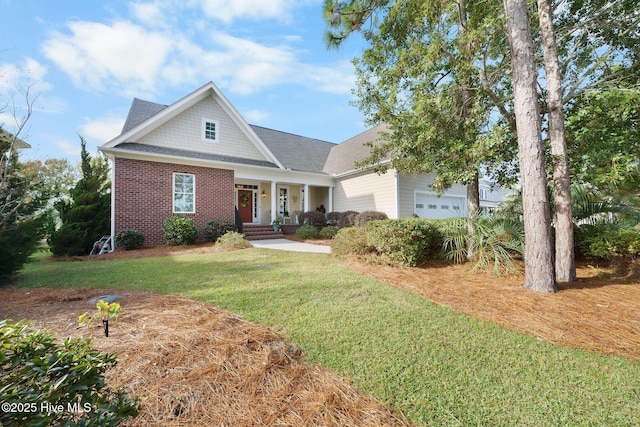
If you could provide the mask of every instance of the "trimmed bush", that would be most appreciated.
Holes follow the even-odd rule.
[[[318,232],[317,228],[312,225],[307,224],[303,225],[302,225],[297,229],[296,234],[297,237],[304,240],[316,238],[318,236]]]
[[[363,227],[369,222],[376,220],[384,220],[388,219],[387,214],[383,212],[371,211],[366,211],[356,215],[354,221],[354,225],[359,227]]]
[[[326,239],[333,239],[338,232],[340,230],[338,226],[328,226],[323,228],[322,228],[319,233],[319,237]]]
[[[443,237],[434,222],[426,219],[418,218],[383,220],[370,221],[364,228],[367,232],[368,244],[374,247],[378,254],[384,256],[393,264],[409,266],[414,266],[429,258],[437,258],[441,253],[443,241]]]
[[[234,222],[228,221],[223,221],[211,220],[206,223],[204,229],[204,236],[207,241],[215,242],[221,237],[227,233],[233,231],[238,231],[236,226]]]
[[[318,229],[322,228],[322,227],[326,226],[326,216],[324,213],[317,211],[309,211],[303,213],[300,217],[300,223],[304,225],[311,225]]]
[[[0,399],[4,404],[17,405],[18,410],[0,412],[0,425],[11,426],[42,426],[55,425],[74,426],[85,425],[116,426],[126,420],[137,416],[140,409],[137,399],[130,399],[122,388],[114,391],[106,386],[104,375],[107,370],[116,365],[115,353],[103,353],[90,348],[91,339],[65,339],[62,344],[56,343],[55,337],[45,330],[29,331],[27,322],[21,321],[15,324],[2,320],[0,324],[0,336],[2,376],[0,376]],[[62,411],[40,411],[40,405],[44,402],[54,407],[63,407]]]
[[[345,211],[347,212],[343,212],[339,218],[338,225],[341,228],[351,227],[355,226],[355,219],[359,213],[355,211]]]
[[[197,235],[197,227],[192,219],[188,217],[180,215],[173,215],[165,220],[163,223],[163,231],[166,245],[187,245],[195,243]]]
[[[117,233],[114,239],[116,244],[117,245],[122,247],[126,250],[131,250],[139,248],[144,245],[144,235],[140,232],[133,229],[127,228]]]
[[[374,248],[369,245],[368,242],[367,231],[363,228],[353,227],[341,228],[333,239],[331,246],[331,253],[338,257],[343,257],[349,255],[365,255],[374,252]]]
[[[251,247],[251,243],[244,238],[244,235],[235,231],[229,231],[220,237],[216,240],[216,244],[226,249],[241,249]]]
[[[328,225],[333,226],[339,226],[340,218],[342,217],[343,213],[339,212],[330,212],[326,214],[326,220]]]

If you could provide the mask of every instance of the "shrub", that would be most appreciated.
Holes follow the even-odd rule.
[[[197,235],[197,228],[193,220],[188,217],[180,215],[173,215],[165,220],[163,223],[163,231],[166,245],[187,245],[192,244],[195,242]]]
[[[343,213],[339,212],[330,212],[326,214],[326,220],[328,225],[333,226],[339,226],[340,220],[341,216],[342,217]]]
[[[317,211],[310,211],[302,213],[301,217],[301,224],[306,225],[311,225],[318,229],[323,228],[326,224],[326,217],[324,213]]]
[[[0,412],[0,425],[87,425],[116,426],[126,419],[137,416],[140,409],[137,399],[130,399],[122,388],[114,391],[105,386],[104,372],[116,364],[115,353],[102,353],[90,348],[91,339],[82,339],[72,340],[68,338],[60,345],[55,342],[55,338],[47,331],[28,331],[28,323],[21,321],[14,325],[3,319],[0,323],[0,344],[3,349],[0,358],[3,373],[0,377],[0,400],[6,405],[21,405],[16,408],[21,410]],[[62,411],[41,411],[40,406],[43,402],[56,407],[63,407]]]
[[[599,258],[625,258],[636,259],[640,254],[640,230],[630,228],[620,227],[614,224],[605,223],[594,225],[583,225],[576,230],[576,245],[579,249],[581,255]]]
[[[495,276],[520,273],[513,262],[514,255],[522,255],[524,248],[524,230],[521,222],[513,219],[497,217],[486,218],[480,217],[473,220],[474,234],[469,236],[467,226],[469,221],[465,218],[458,218],[439,223],[440,229],[444,236],[443,250],[448,258],[460,264],[468,259],[468,249],[470,245],[473,249],[472,270],[487,270],[491,267]]]
[[[319,237],[326,239],[333,239],[339,230],[339,226],[331,225],[333,226],[328,226],[321,229],[319,233]]]
[[[304,240],[316,238],[318,236],[318,232],[317,228],[312,225],[306,224],[305,225],[301,225],[296,231],[296,236],[299,238]]]
[[[234,222],[228,221],[221,221],[213,220],[206,223],[204,229],[204,235],[205,239],[212,242],[216,242],[219,238],[229,232],[238,230]]]
[[[343,212],[339,218],[338,226],[341,228],[351,227],[355,226],[355,219],[356,217],[359,213],[355,211],[345,211],[347,212]]]
[[[244,235],[235,231],[229,231],[217,239],[216,244],[225,249],[241,249],[251,247],[251,243],[247,241],[244,237]]]
[[[115,242],[118,246],[122,246],[126,250],[131,250],[139,248],[144,245],[144,235],[140,232],[133,229],[128,228],[123,230],[116,234],[115,238]]]
[[[441,234],[433,221],[420,218],[409,218],[411,219],[379,220],[368,222],[364,228],[367,232],[368,244],[374,247],[378,254],[382,255],[394,264],[413,266],[428,258],[435,258],[441,253],[443,240]]]
[[[333,239],[331,246],[331,250],[332,254],[338,257],[343,257],[349,255],[365,255],[373,252],[375,249],[368,244],[368,239],[366,230],[364,228],[350,227],[340,229]]]
[[[360,227],[364,227],[368,222],[376,220],[384,220],[388,219],[387,213],[382,212],[372,211],[365,211],[355,216],[354,225]]]

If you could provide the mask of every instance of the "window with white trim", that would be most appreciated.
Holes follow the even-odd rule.
[[[208,119],[202,118],[202,138],[204,141],[217,142],[219,141],[219,122],[215,120]]]
[[[195,213],[195,175],[191,174],[175,173],[173,175],[173,213]]]

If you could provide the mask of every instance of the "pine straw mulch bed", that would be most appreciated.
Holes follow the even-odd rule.
[[[598,352],[640,360],[640,262],[617,267],[607,266],[592,266],[585,262],[580,264],[577,269],[578,281],[559,284],[559,290],[556,294],[537,293],[523,288],[523,278],[518,276],[498,277],[482,272],[471,273],[468,265],[453,265],[443,262],[429,262],[418,268],[402,268],[378,265],[374,267],[359,259],[351,259],[344,261],[351,269],[388,284],[424,297],[438,304],[490,322],[494,322],[514,330],[527,333],[561,346],[593,350]]]
[[[0,318],[33,319],[33,328],[47,328],[59,338],[93,335],[92,347],[105,352],[117,352],[119,364],[107,373],[106,380],[111,388],[124,387],[130,396],[139,396],[143,409],[131,426],[243,426],[266,425],[380,426],[384,425],[403,426],[411,425],[401,415],[395,414],[379,402],[363,394],[330,370],[303,361],[303,352],[266,327],[250,323],[234,314],[204,303],[174,296],[132,291],[96,289],[5,289],[0,291]],[[94,322],[90,331],[77,327],[77,315],[95,308],[87,300],[104,295],[118,295],[123,311],[117,322],[110,321],[109,336],[105,338],[100,320]]]

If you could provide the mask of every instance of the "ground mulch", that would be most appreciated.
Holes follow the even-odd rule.
[[[234,425],[357,425],[361,426],[410,425],[404,418],[381,403],[363,394],[328,369],[304,362],[304,353],[268,328],[247,322],[236,315],[204,303],[163,294],[105,289],[0,289],[0,318],[33,319],[35,328],[47,328],[61,338],[93,335],[93,346],[100,351],[118,352],[118,365],[107,374],[110,387],[124,387],[129,394],[140,397],[144,409],[133,425],[138,426]],[[561,284],[557,294],[536,293],[522,288],[523,279],[517,276],[497,277],[481,272],[471,273],[468,265],[451,265],[444,262],[431,262],[416,268],[405,268],[371,264],[362,259],[342,260],[343,265],[370,277],[424,297],[438,304],[563,346],[580,348],[640,360],[640,282],[635,274],[626,274],[605,266],[580,264],[577,282]],[[117,323],[112,324],[108,339],[102,333],[101,324],[90,330],[77,327],[77,315],[93,309],[88,299],[116,293],[124,309]],[[117,251],[97,257],[71,257],[57,260],[120,259],[219,251],[212,243],[186,247],[157,245],[134,251]]]

